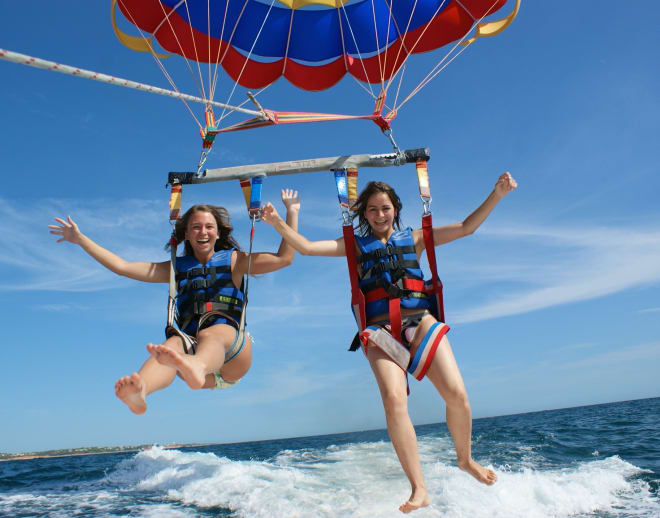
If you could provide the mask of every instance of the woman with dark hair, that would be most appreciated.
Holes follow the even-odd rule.
[[[116,394],[136,415],[146,412],[146,396],[170,385],[178,373],[191,389],[209,388],[228,388],[236,384],[247,372],[251,364],[253,337],[239,331],[244,302],[243,279],[245,275],[262,274],[278,270],[291,264],[295,250],[283,240],[276,253],[264,252],[250,254],[241,251],[233,236],[228,212],[224,208],[207,205],[194,205],[176,222],[174,236],[177,244],[184,242],[184,255],[177,257],[175,266],[177,290],[176,302],[178,330],[170,326],[166,331],[166,340],[161,344],[148,344],[147,349],[151,355],[137,373],[120,378],[115,385]],[[67,241],[76,244],[102,265],[117,274],[141,281],[169,283],[171,262],[129,262],[102,247],[83,234],[70,216],[67,220],[55,218],[59,225],[49,225],[50,233],[60,237],[57,242]],[[282,190],[282,199],[287,211],[286,220],[290,228],[297,229],[300,204],[297,191]]]
[[[384,408],[389,436],[412,489],[410,498],[398,508],[405,513],[430,504],[420,464],[416,436],[407,408],[407,371],[421,380],[426,374],[446,403],[446,421],[455,445],[458,466],[483,484],[492,485],[496,480],[495,473],[473,461],[471,454],[471,411],[465,387],[446,334],[450,327],[439,321],[429,312],[432,302],[421,290],[399,289],[406,280],[424,281],[418,260],[425,247],[422,229],[400,228],[401,201],[393,189],[383,182],[370,182],[361,193],[352,209],[357,220],[356,249],[360,286],[363,293],[383,293],[376,296],[366,297],[367,328],[358,336],[377,382]],[[480,226],[500,200],[518,185],[509,173],[504,173],[499,178],[493,190],[483,203],[462,222],[433,228],[433,242],[435,246],[447,243],[473,233]],[[281,219],[272,205],[266,204],[261,217],[279,232],[285,240],[303,255],[322,256],[346,256],[344,238],[324,241],[309,241]],[[395,326],[389,312],[390,293],[395,291],[400,299],[400,325]],[[393,335],[392,328],[401,329],[398,336]]]

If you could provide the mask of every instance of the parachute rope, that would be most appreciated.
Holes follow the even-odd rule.
[[[362,66],[363,71],[366,78],[368,75],[361,52],[357,43],[356,38],[351,25],[349,17],[346,12],[345,5],[342,4],[341,8],[343,9],[351,36],[356,49],[358,53],[358,58]],[[372,88],[370,83],[367,82],[368,87],[371,95],[374,100],[377,97]],[[345,50],[343,35],[343,31],[342,34],[342,44]],[[341,17],[340,20],[341,23]]]
[[[271,0],[268,10],[261,25],[257,34],[255,37],[249,52],[246,57],[240,72],[234,83],[233,87],[227,99],[227,103],[229,103],[235,91],[239,84],[240,79],[247,65],[259,38],[267,21],[276,0]],[[223,112],[224,115],[224,109]]]
[[[348,72],[349,69],[347,61],[347,55],[345,43],[345,38],[340,9],[344,6],[338,7],[336,11],[338,16],[338,23],[340,31],[340,39],[342,46],[342,54],[344,62],[345,70]],[[368,94],[375,100],[376,96],[373,91],[370,84],[367,83],[368,87],[362,82],[357,79],[353,74],[349,74],[358,85]],[[366,76],[366,70],[363,63],[363,69]],[[351,30],[349,20],[349,30]],[[354,34],[353,39],[355,43]],[[348,16],[347,19],[348,22]]]
[[[288,31],[287,35],[286,48],[283,59],[284,59],[284,63],[282,73],[283,74],[285,73],[288,60],[289,51],[292,31],[293,25],[293,18],[296,11],[292,9],[290,14]]]
[[[168,13],[166,12],[162,4],[158,2],[163,15],[163,19],[154,31],[155,35],[165,22],[168,26],[174,37],[179,49],[183,55],[183,47],[172,25],[171,19],[171,13],[174,13],[179,6],[183,3],[187,4],[186,0],[182,0]],[[194,82],[197,82],[198,76],[196,76],[190,64],[190,58],[184,57],[186,65]],[[201,97],[206,99],[206,97],[201,74],[201,70],[199,73],[199,83],[197,87]],[[198,64],[198,72],[199,70],[199,62]]]
[[[193,44],[193,48],[195,56],[195,62],[196,62],[199,79],[200,86],[202,97],[207,98],[206,93],[204,85],[203,77],[201,69],[199,60],[199,56],[196,45],[191,22],[191,18],[188,3],[186,0],[184,2],[189,23],[188,24],[190,31],[191,40]],[[169,24],[169,18],[168,21]]]
[[[155,52],[152,43],[152,39],[146,36],[142,30],[136,23],[128,7],[122,1],[122,5],[130,17],[131,23],[137,27],[140,34],[140,38],[131,36],[133,42],[140,41],[144,42],[146,48],[142,47],[142,52],[149,52],[165,77],[165,78],[175,92],[180,93],[179,90],[167,70],[161,59],[169,57],[169,54],[159,54]],[[179,98],[188,111],[199,128],[202,129],[202,125],[199,121],[186,101],[183,97]],[[112,0],[110,8],[116,35],[119,30],[114,23],[115,12],[117,1],[121,2],[121,0]],[[141,50],[127,44],[122,38],[118,40],[131,49],[136,50]]]
[[[388,83],[388,88],[391,83],[392,79],[397,75],[406,71],[403,67],[407,61],[410,57],[430,26],[429,23],[419,35],[409,50],[406,47],[406,55],[401,65],[397,71],[392,77]],[[439,4],[434,13],[432,18],[435,18],[439,12],[443,9],[448,0],[443,0]],[[407,34],[414,12],[414,8],[409,18],[405,34]],[[393,110],[397,110],[401,107],[395,105]],[[400,35],[402,42],[404,39],[402,35]],[[415,2],[415,8],[417,4],[417,0]]]
[[[375,9],[375,0],[371,0],[372,13],[374,25],[374,35],[376,43],[376,48],[380,50],[380,45],[378,35],[378,28]],[[384,87],[384,74],[383,57],[382,59],[380,51],[377,55],[380,75],[380,80],[381,92]],[[385,55],[387,52],[388,48],[386,48]],[[389,22],[388,24],[388,30],[389,28]],[[386,62],[386,55],[385,60]],[[391,17],[391,11],[390,14]]]
[[[411,53],[406,46],[404,35],[408,32],[418,2],[415,0],[415,2],[407,23],[405,31],[402,33],[399,28],[397,23],[391,13],[391,3],[390,6],[390,13],[391,19],[397,31],[397,35],[400,39],[401,43],[394,62],[395,67],[399,59],[402,50],[405,50],[407,55],[410,55]],[[401,72],[401,76],[399,80],[399,90],[400,88],[405,70],[405,59],[402,64],[394,75],[389,80],[385,89],[387,91],[395,77]],[[396,94],[394,107],[396,104],[396,99],[398,99],[398,93]]]
[[[222,46],[218,45],[215,61],[213,77],[213,81],[212,85],[210,89],[210,97],[214,98],[219,76],[220,57]],[[225,5],[225,9],[224,14],[220,28],[220,39],[222,42],[225,31],[227,14],[229,4],[228,1]],[[210,29],[209,32],[209,38],[208,36],[209,46],[211,41],[210,34]],[[210,22],[210,15],[209,17],[209,24]]]
[[[468,31],[464,36],[457,41],[454,45],[439,61],[424,78],[397,107],[398,110],[405,104],[459,56],[469,45],[469,43],[465,44],[466,38],[470,31]],[[484,24],[482,22],[485,17],[490,15],[492,10],[497,4],[499,0],[493,0],[493,2],[484,14],[478,19],[473,18],[474,22],[471,30],[476,27],[477,29]],[[517,13],[521,0],[516,0],[516,5],[512,14],[504,19],[509,19],[508,23],[498,31],[500,32],[509,25]],[[457,0],[457,2],[466,12],[472,16],[470,12]],[[466,41],[473,42],[480,36],[476,36]],[[463,47],[453,55],[452,54],[459,46]],[[410,57],[409,53],[406,59]]]

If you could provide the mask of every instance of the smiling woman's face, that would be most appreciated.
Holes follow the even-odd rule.
[[[369,197],[365,212],[365,217],[370,225],[374,235],[379,238],[388,238],[393,230],[394,220],[396,216],[396,211],[387,193],[379,192]]]
[[[189,218],[185,234],[185,238],[190,244],[196,256],[207,257],[213,253],[216,240],[218,239],[218,229],[216,221],[211,213],[204,211],[196,211]]]

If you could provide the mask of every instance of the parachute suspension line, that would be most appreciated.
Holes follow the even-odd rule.
[[[188,1],[184,0],[184,3],[188,20],[188,24],[190,31],[190,36],[195,56],[195,61],[197,65],[197,69],[199,78],[199,82],[202,94],[202,97],[207,98],[206,94],[206,90],[204,86],[204,82],[199,60],[199,56],[198,52],[195,38],[193,32],[192,22],[189,9]],[[210,39],[210,34],[206,37]]]
[[[268,10],[260,27],[255,37],[249,52],[246,57],[240,72],[228,97],[227,103],[229,103],[237,87],[250,58],[257,43],[276,0],[271,0]],[[222,114],[224,116],[224,109]],[[263,112],[261,114],[263,117]],[[245,3],[246,5],[248,0]]]
[[[384,78],[385,72],[384,67],[384,63],[386,60],[386,54],[384,59],[381,59],[381,54],[379,51],[377,54],[378,59],[378,63],[380,75],[380,81],[381,91],[385,90],[384,89]],[[380,49],[378,34],[378,26],[376,18],[375,9],[375,0],[371,0],[372,13],[373,17],[374,29],[374,36],[376,43],[376,49]],[[388,34],[389,32],[389,22],[388,24]],[[386,47],[388,41],[386,38]],[[387,47],[385,53],[387,53]]]
[[[291,35],[293,22],[293,18],[294,14],[297,10],[292,8],[289,21],[289,25],[286,42],[286,49],[283,58],[283,64],[282,75],[286,74],[285,73],[288,60],[288,56],[290,45]]]
[[[399,70],[403,69],[402,73],[400,75],[398,83],[396,92],[393,106],[396,107],[400,92],[400,91],[405,73],[405,69],[407,65],[405,62]],[[396,110],[393,107],[393,112],[394,110],[396,114]]]
[[[490,14],[493,9],[497,5],[497,0],[493,0],[491,5],[481,18],[477,19],[473,17],[473,24],[470,30],[461,38],[453,46],[439,61],[426,76],[411,92],[397,108],[399,109],[431,81],[460,55],[477,37],[471,38],[465,42],[467,36],[475,27],[479,28],[482,24],[483,19]],[[459,2],[458,3],[467,14],[471,16],[468,10]],[[452,54],[459,46],[463,47],[453,55]],[[516,0],[516,10],[519,6],[520,0]],[[507,17],[507,25],[510,23],[512,18]],[[513,17],[518,11],[514,10]],[[423,34],[423,32],[420,36],[420,40]],[[417,45],[419,38],[415,44]]]
[[[162,62],[161,57],[170,57],[157,54],[154,50],[151,37],[147,37],[137,24],[130,11],[127,6],[125,6],[122,0],[118,0],[124,7],[125,12],[129,15],[131,23],[137,28],[150,53],[166,79],[175,92],[180,93],[175,83]],[[203,127],[188,104],[181,96],[180,99],[200,129]],[[115,0],[113,0],[112,9],[112,16],[114,20],[114,10]],[[119,37],[118,30],[115,25],[115,32]]]
[[[222,45],[218,44],[218,50],[215,63],[215,67],[213,75],[213,81],[210,92],[210,99],[214,98],[219,76],[219,65],[226,55],[229,45],[229,41],[224,54],[220,57]],[[223,41],[223,37],[225,30],[229,2],[225,2],[225,10],[220,29],[220,41]],[[234,109],[227,109],[222,112],[221,116],[216,119],[219,122],[237,110]],[[255,97],[255,98],[268,88],[270,84],[265,86],[251,96]],[[238,104],[237,108],[242,108],[247,102],[251,101],[255,102],[251,97]],[[244,2],[243,9],[240,14],[238,19],[239,21],[248,2]],[[260,106],[259,111],[262,118],[264,118],[264,113]],[[230,36],[230,43],[233,36],[234,32]]]
[[[215,63],[214,67],[215,65],[213,76],[213,83],[210,89],[210,98],[214,98],[219,75],[219,68],[221,59],[220,57],[222,46],[219,42]],[[226,25],[227,14],[228,10],[229,2],[225,2],[225,9],[224,14],[222,18],[222,23],[220,29],[220,34],[219,41],[223,41],[223,38]],[[210,22],[210,15],[209,17],[209,24]],[[210,35],[210,29],[209,32]]]
[[[345,69],[348,73],[349,66],[348,68],[347,57],[344,38],[344,31],[342,23],[340,7],[339,6],[336,10],[338,18],[338,23],[340,31],[340,36],[342,47],[342,55],[344,62]],[[369,88],[362,82],[357,79],[352,73],[347,74],[369,95],[375,100],[376,96],[371,88],[371,86],[369,83]]]
[[[454,55],[449,59],[450,54],[458,47],[458,44],[452,48],[450,52],[445,55],[439,63],[434,66],[434,67],[427,75],[411,92],[401,103],[398,107],[399,109],[423,88],[448,66],[467,49],[467,47],[463,47]]]
[[[430,25],[429,23],[421,33],[410,49],[406,48],[406,55],[403,60],[401,65],[395,74],[393,74],[388,83],[388,88],[392,81],[402,70],[405,71],[405,65],[410,57],[428,29]],[[449,0],[443,0],[439,4],[434,13],[432,19],[434,19],[443,8],[448,1]],[[408,21],[405,34],[407,34],[417,4],[417,0],[415,0],[415,4]],[[395,113],[401,108],[395,104],[392,110]],[[402,42],[402,47],[405,40],[399,31]],[[398,93],[396,97],[398,98]],[[401,76],[400,80],[402,80]]]
[[[173,7],[169,13],[166,12],[161,2],[158,2],[163,15],[163,19],[152,33],[155,35],[165,22],[172,33],[181,53],[181,55],[184,59],[191,76],[196,84],[201,97],[206,99],[206,97],[201,74],[198,67],[198,75],[195,74],[190,64],[189,58],[186,58],[183,51],[183,47],[175,30],[170,19],[171,13],[174,13],[186,0],[181,0]],[[134,25],[138,25],[134,23]]]
[[[385,118],[389,127],[389,122],[395,118],[397,114],[397,102],[405,73],[406,67],[406,58],[398,68],[395,73],[391,75],[386,84],[382,89],[381,95],[386,94],[390,87],[394,79],[398,74],[399,80],[395,97],[394,103],[390,109],[388,106],[389,112]],[[388,4],[389,14],[390,20],[394,25],[398,38],[402,41],[394,61],[392,66],[395,67],[401,54],[402,49],[406,51],[406,56],[411,55],[406,47],[404,35],[407,33],[417,6],[417,0],[414,3],[407,23],[405,33],[401,32],[397,23],[392,14],[392,0]],[[387,134],[391,141],[395,150],[399,153],[399,149],[391,136],[391,129],[388,127],[389,134]],[[386,62],[389,48],[386,49]],[[388,42],[389,40],[389,23],[388,25]]]
[[[208,78],[209,98],[212,99],[213,97],[213,93],[212,86],[214,81],[212,81],[211,66],[211,62],[210,58],[211,54],[211,33],[210,26],[211,28],[210,19],[210,0],[207,0],[207,56],[209,57],[207,65],[208,69],[207,72]]]
[[[350,20],[346,12],[345,3],[342,3],[341,7],[344,11],[345,16],[350,33],[355,47],[358,53],[358,58],[362,67],[366,79],[368,76],[362,55],[356,40],[354,32],[351,25]],[[372,88],[370,83],[366,82],[369,86],[369,90],[371,95],[373,99],[376,99],[377,97]],[[344,34],[343,27],[341,32],[342,40],[342,46],[344,51],[344,55],[346,55],[344,40]],[[342,27],[341,20],[340,16],[340,28]],[[355,79],[359,84],[360,82],[356,77]],[[352,76],[354,74],[349,74]]]
[[[402,49],[406,52],[406,56],[410,55],[411,52],[409,52],[405,44],[405,40],[404,36],[408,31],[417,6],[418,1],[415,0],[404,32],[401,32],[395,19],[391,18],[397,31],[397,34],[401,41],[401,45],[397,53],[395,64],[398,62]],[[403,67],[403,71],[401,74],[399,82],[399,89],[401,84],[403,76],[405,73],[405,68],[406,60],[404,59],[402,66],[398,68],[397,72],[391,76],[387,83],[386,90],[388,90],[392,82],[402,69]],[[389,0],[390,12],[391,14],[392,2],[393,0]],[[396,104],[396,99],[398,99],[398,93],[396,94],[394,107]]]

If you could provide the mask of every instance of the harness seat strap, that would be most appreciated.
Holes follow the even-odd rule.
[[[432,214],[428,213],[422,217],[422,225],[423,237],[428,261],[431,274],[432,292],[436,298],[438,313],[438,321],[445,322],[443,296],[443,286],[437,272],[436,258],[433,237],[433,231]]]

